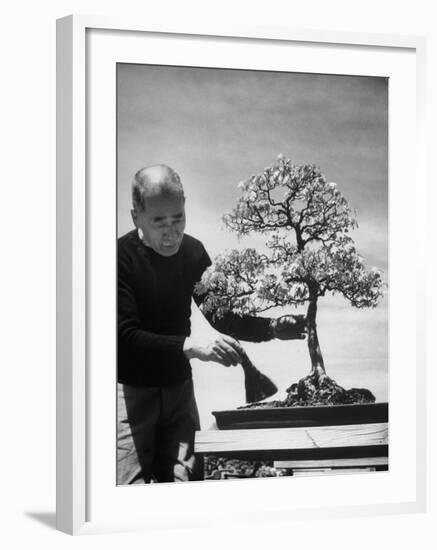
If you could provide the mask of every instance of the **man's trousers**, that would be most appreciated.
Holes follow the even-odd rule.
[[[191,379],[178,386],[164,387],[136,387],[118,383],[117,440],[117,484],[122,485],[138,483],[184,481],[199,480],[203,479],[203,464],[201,458],[194,456],[194,434],[199,428],[199,418],[193,390],[193,383]]]

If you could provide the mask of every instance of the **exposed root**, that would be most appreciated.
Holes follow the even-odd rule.
[[[374,395],[367,389],[361,388],[352,388],[347,390],[340,386],[321,369],[317,369],[297,382],[292,384],[287,390],[287,397],[282,401],[277,400],[275,401],[259,403],[252,403],[238,408],[271,408],[284,407],[307,406],[336,405],[351,404],[374,403],[375,399]]]

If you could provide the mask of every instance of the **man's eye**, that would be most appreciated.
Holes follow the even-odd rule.
[[[164,221],[160,221],[162,222],[157,222],[155,223],[155,227],[158,229],[163,229],[167,227],[168,225],[168,223]],[[184,219],[182,218],[178,219],[176,219],[171,221],[171,225],[173,226],[177,226],[183,223]]]

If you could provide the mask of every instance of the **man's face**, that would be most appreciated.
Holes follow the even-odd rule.
[[[171,256],[177,253],[181,245],[186,223],[185,218],[185,199],[182,197],[162,196],[146,197],[145,204],[145,210],[141,212],[132,212],[133,217],[136,227],[142,230],[144,237],[144,242],[160,255],[165,256]]]

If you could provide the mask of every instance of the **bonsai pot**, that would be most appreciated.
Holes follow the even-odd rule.
[[[336,405],[308,406],[280,407],[246,408],[230,410],[216,411],[212,412],[216,420],[217,426],[219,430],[234,429],[279,428],[334,425],[344,425],[388,422],[388,402],[375,403]]]

